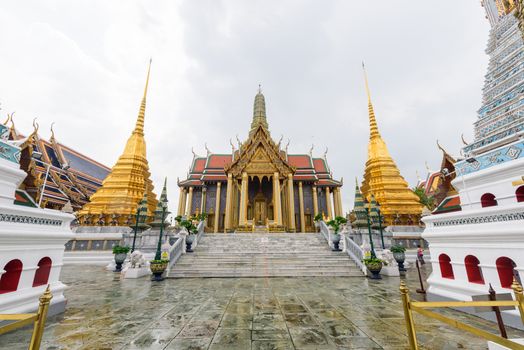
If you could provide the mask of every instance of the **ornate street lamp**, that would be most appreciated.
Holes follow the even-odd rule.
[[[156,253],[155,258],[155,260],[161,260],[161,248],[164,225],[161,225],[160,228],[159,240],[158,241]],[[167,209],[167,207],[166,203],[161,203],[162,209],[162,215],[161,219],[162,223],[164,223]]]
[[[145,217],[147,215],[142,215],[142,213],[147,213],[147,199],[145,195],[144,196],[139,203],[136,213],[135,218],[135,223],[133,240],[131,252],[132,253],[134,252],[135,248],[137,234],[139,227],[141,219]]]
[[[383,216],[381,215],[380,206],[377,202],[376,206],[378,217],[378,221],[380,234],[381,240],[382,249],[384,250],[385,248],[385,246],[383,234],[383,226],[382,228]]]
[[[368,204],[364,206],[366,211],[367,224],[371,250],[371,256],[372,258],[376,258],[376,255],[374,249],[374,245],[372,236],[372,232],[370,216],[371,207],[371,203],[368,203]]]

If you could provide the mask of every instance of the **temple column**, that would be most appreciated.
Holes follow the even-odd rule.
[[[325,191],[326,202],[328,213],[328,217],[330,220],[333,219],[333,207],[331,199],[330,188],[326,186]]]
[[[233,187],[233,183],[232,174],[228,174],[227,186],[226,193],[225,224],[225,228],[226,232],[227,232],[232,229],[232,201]]]
[[[248,192],[248,174],[245,172],[243,172],[242,177],[241,186],[240,201],[239,222],[239,226],[247,225],[247,214]]]
[[[299,206],[300,218],[300,222],[301,232],[306,232],[305,222],[304,207],[303,189],[303,185],[302,181],[299,181]]]
[[[336,195],[337,201],[338,206],[339,216],[343,216],[344,214],[342,206],[341,191],[340,187],[337,187]]]
[[[340,216],[339,207],[338,199],[337,194],[337,189],[336,186],[333,190],[333,195],[334,213],[334,217],[339,216]]]
[[[273,198],[274,222],[279,226],[283,225],[282,224],[282,212],[280,188],[280,184],[279,173],[275,172],[273,176]]]
[[[201,199],[200,214],[205,213],[206,207],[206,203],[207,191],[206,187],[202,187]]]
[[[184,215],[186,205],[185,200],[186,200],[185,195],[185,188],[183,187],[180,188],[179,202],[178,206],[177,215],[181,215],[180,216]]]
[[[296,231],[295,220],[294,198],[293,185],[293,174],[288,174],[288,201],[289,225],[288,223],[289,227],[288,226],[289,231],[294,232]]]
[[[213,232],[218,233],[219,224],[220,212],[220,204],[221,186],[221,182],[218,182],[217,185],[216,195],[215,208],[215,214],[214,221]]]
[[[186,212],[186,216],[190,216],[191,214],[193,194],[193,186],[189,187],[189,192],[187,202]]]
[[[312,186],[313,203],[313,207],[314,215],[316,216],[318,213],[318,201],[317,188],[316,186]]]

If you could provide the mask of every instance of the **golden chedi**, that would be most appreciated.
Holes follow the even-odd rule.
[[[418,196],[409,188],[407,183],[401,175],[399,170],[394,161],[390,155],[386,145],[379,132],[370,95],[367,76],[364,70],[365,77],[366,89],[368,100],[368,106],[370,129],[370,137],[368,147],[368,159],[366,163],[364,178],[361,188],[362,195],[369,203],[372,194],[380,206],[381,214],[383,215],[386,226],[393,225],[418,225],[423,206],[420,202]]]
[[[147,93],[151,63],[150,61],[144,92],[135,127],[126,144],[124,151],[99,189],[91,196],[90,201],[79,211],[78,218],[81,226],[128,226],[134,222],[134,217],[139,202],[147,190],[147,217],[152,219],[157,202],[156,196],[153,192],[153,186],[150,175],[146,152],[146,143],[144,137],[144,123]]]

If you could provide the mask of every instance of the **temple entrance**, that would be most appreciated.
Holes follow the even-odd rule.
[[[262,193],[260,192],[255,198],[255,210],[254,221],[255,225],[259,226],[264,225],[266,224],[267,212],[267,205],[266,200]]]

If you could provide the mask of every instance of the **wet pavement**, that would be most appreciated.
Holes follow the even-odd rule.
[[[378,281],[357,277],[333,277],[214,279],[173,279],[155,283],[144,278],[137,280],[121,280],[118,275],[95,266],[65,266],[62,271],[62,280],[71,287],[65,293],[69,301],[65,314],[48,319],[41,349],[225,349],[229,350],[240,349],[264,350],[275,349],[408,349],[408,345],[397,278],[388,278]],[[439,322],[415,315],[417,334],[422,349],[487,349],[485,341],[446,326]],[[31,329],[22,329],[0,337],[0,349],[27,349]],[[456,311],[449,311],[454,317],[497,334],[497,327],[490,322]],[[417,288],[417,276],[408,271],[407,279],[411,292]],[[524,333],[510,330],[510,335],[523,337]],[[415,293],[410,294],[415,298],[421,298]]]

